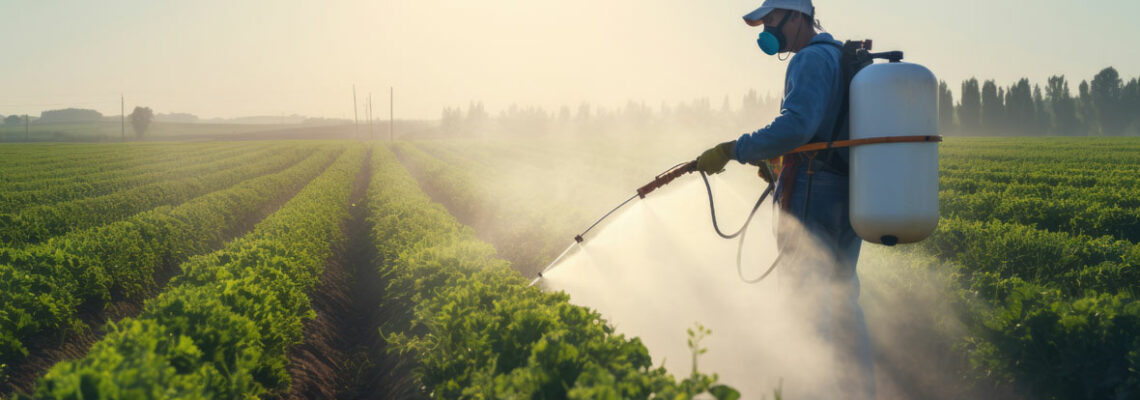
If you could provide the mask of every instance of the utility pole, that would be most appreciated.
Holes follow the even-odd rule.
[[[125,142],[125,102],[123,94],[121,92],[121,140]]]
[[[358,123],[358,116],[357,101],[356,94],[355,85],[353,85],[353,93],[354,115],[354,138],[359,138]]]
[[[389,128],[390,138],[390,142],[394,140],[394,88],[390,86],[390,121]]]
[[[25,125],[26,141],[30,141],[30,130],[29,126],[30,124],[30,120],[28,114],[25,114]]]
[[[372,97],[370,92],[368,96],[368,112],[369,130],[370,140],[374,139],[373,120]]]

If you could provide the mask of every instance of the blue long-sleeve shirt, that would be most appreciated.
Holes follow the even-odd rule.
[[[742,163],[753,162],[775,158],[809,142],[830,140],[835,123],[842,105],[842,97],[840,71],[840,48],[816,43],[831,42],[843,46],[828,33],[819,33],[811,40],[811,44],[798,52],[791,58],[786,72],[785,91],[780,113],[768,126],[754,132],[741,135],[735,146],[735,159]],[[847,161],[847,149],[838,149],[837,156]],[[841,132],[839,140],[848,138],[847,132]]]

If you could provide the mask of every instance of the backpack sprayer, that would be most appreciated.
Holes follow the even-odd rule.
[[[938,220],[938,176],[937,143],[943,140],[937,133],[937,80],[929,70],[921,65],[901,62],[903,52],[870,53],[871,40],[846,42],[842,47],[832,43],[818,43],[840,47],[842,74],[848,85],[838,119],[829,141],[810,143],[788,152],[783,156],[807,155],[809,176],[805,201],[810,201],[813,173],[812,164],[820,153],[824,153],[823,165],[832,165],[835,148],[851,148],[847,172],[850,180],[850,222],[857,234],[866,241],[890,246],[921,241],[935,230]],[[739,230],[728,235],[722,232],[717,221],[711,187],[705,174],[701,173],[708,195],[713,226],[718,235],[726,239],[740,238],[737,257],[738,272],[745,282],[759,282],[772,272],[785,252],[781,251],[764,274],[754,279],[745,279],[740,268],[744,234],[762,202],[773,192],[776,180],[784,171],[774,172],[764,161],[756,164],[759,176],[768,184]],[[696,171],[697,161],[689,161],[675,166],[658,175],[649,183],[637,189],[636,193],[603,216],[575,238],[575,242],[542,272],[548,271],[575,246],[583,243],[585,235],[615,212],[635,199],[642,198],[682,176]],[[849,140],[837,140],[844,127],[849,127]],[[890,62],[874,64],[873,59],[884,59]]]

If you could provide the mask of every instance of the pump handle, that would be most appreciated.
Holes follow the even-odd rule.
[[[638,197],[643,198],[651,192],[669,183],[682,175],[696,171],[697,162],[696,160],[680,164],[655,177],[653,181],[638,189],[637,192]]]

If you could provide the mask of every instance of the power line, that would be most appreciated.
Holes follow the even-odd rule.
[[[354,115],[354,138],[359,138],[358,115],[358,111],[356,94],[355,85],[353,85],[353,93]]]
[[[390,121],[389,125],[390,141],[393,141],[394,137],[394,88],[390,86]]]

